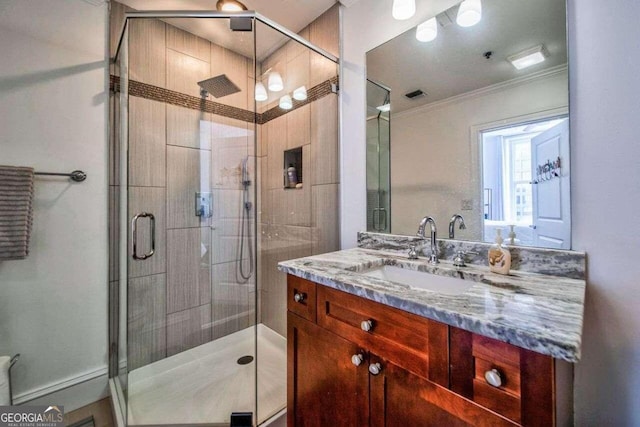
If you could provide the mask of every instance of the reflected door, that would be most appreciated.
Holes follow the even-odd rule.
[[[570,249],[571,245],[570,187],[569,142],[569,121],[565,120],[561,123],[531,139],[532,161],[532,169],[534,176],[532,193],[533,203],[533,237],[535,246],[547,247],[559,249]]]

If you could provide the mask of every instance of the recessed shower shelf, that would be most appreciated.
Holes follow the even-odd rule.
[[[298,147],[284,151],[283,176],[283,186],[285,190],[303,189],[303,152],[302,147]]]

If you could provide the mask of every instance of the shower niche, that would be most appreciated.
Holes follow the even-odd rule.
[[[303,189],[303,148],[301,147],[290,149],[284,151],[283,186],[284,189]]]

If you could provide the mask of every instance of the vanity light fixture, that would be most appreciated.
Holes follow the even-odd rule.
[[[436,17],[430,19],[417,26],[416,31],[416,40],[423,42],[428,42],[432,41],[437,37],[438,31],[438,23]]]
[[[266,89],[263,83],[261,82],[257,82],[255,86],[255,100],[260,102],[265,101],[268,99],[268,94]]]
[[[277,92],[282,91],[284,87],[282,78],[280,74],[276,71],[272,71],[269,75],[268,82],[268,89],[273,92]]]
[[[415,14],[416,8],[415,4],[415,0],[393,0],[392,11],[392,15],[394,19],[399,20],[405,20],[411,18]]]
[[[307,99],[307,91],[305,86],[303,85],[293,91],[293,97],[294,99],[299,101],[303,101]]]
[[[218,0],[216,4],[216,8],[218,11],[233,12],[238,12],[247,10],[247,8],[244,4],[237,0]]]
[[[464,0],[460,5],[458,11],[456,21],[459,26],[464,27],[470,27],[475,25],[481,20],[482,16],[482,11],[481,0]]]
[[[385,104],[381,105],[377,107],[376,107],[379,111],[384,112],[389,112],[391,108],[390,102]]]
[[[550,55],[543,44],[536,46],[510,56],[506,58],[517,70],[521,70],[528,67],[538,64],[544,61]]]
[[[279,103],[279,107],[285,110],[290,110],[293,106],[291,96],[287,95],[283,95],[280,99]]]

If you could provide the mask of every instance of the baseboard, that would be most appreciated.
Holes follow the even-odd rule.
[[[103,398],[109,396],[108,381],[108,371],[106,365],[105,367],[92,371],[87,372],[78,376],[68,378],[58,382],[49,384],[42,387],[18,394],[14,396],[14,404],[21,405],[25,404],[32,405],[63,405],[66,413],[87,405]]]

